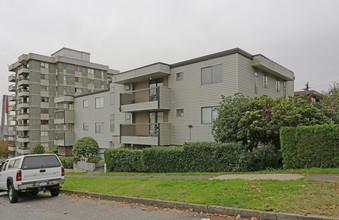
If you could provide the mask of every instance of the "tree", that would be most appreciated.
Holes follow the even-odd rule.
[[[39,143],[37,144],[30,150],[30,154],[43,154],[45,151],[44,147]]]
[[[309,91],[310,87],[309,88],[309,83],[308,81],[305,85],[305,88],[302,89],[305,91]]]
[[[78,139],[75,143],[72,150],[73,155],[76,156],[80,157],[82,156],[86,157],[97,154],[99,149],[99,146],[96,140],[91,137],[85,137]]]
[[[309,100],[299,96],[291,97],[287,100],[283,98],[279,98],[275,100],[267,95],[263,95],[259,97],[251,98],[246,98],[239,94],[234,97],[223,97],[217,118],[214,123],[212,132],[216,141],[227,142],[240,142],[249,144],[249,149],[251,150],[261,144],[274,144],[278,150],[280,147],[280,128],[286,126],[325,124],[333,123],[333,121],[329,118]]]
[[[6,140],[2,140],[0,143],[0,158],[7,158],[9,154],[12,154],[13,152],[8,150],[8,141]]]

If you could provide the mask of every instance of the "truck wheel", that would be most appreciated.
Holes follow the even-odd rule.
[[[19,191],[15,190],[14,186],[13,185],[12,183],[9,187],[8,193],[9,197],[10,204],[11,203],[16,203],[18,201],[19,195]]]
[[[58,196],[60,192],[60,188],[54,188],[56,189],[51,189],[50,192],[52,196]]]

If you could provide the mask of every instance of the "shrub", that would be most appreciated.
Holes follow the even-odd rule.
[[[90,156],[89,155],[88,160],[87,162],[92,163],[96,163],[100,161],[102,159],[100,157],[94,156]]]
[[[115,149],[110,149],[105,151],[105,161],[108,169],[113,171],[138,172],[216,172],[239,171],[248,171],[266,169],[279,168],[281,165],[281,153],[275,149],[273,145],[263,146],[251,152],[248,151],[248,146],[237,143],[198,142],[196,143],[185,143],[183,147],[161,147],[147,148],[143,150]]]
[[[43,153],[45,154],[56,154],[57,152],[57,150],[48,150]]]
[[[143,171],[143,167],[141,159],[141,150],[118,149],[108,149],[110,150],[105,150],[104,154],[105,160],[106,165],[109,170],[121,172],[141,172]]]
[[[316,125],[314,126],[301,126],[294,128],[282,128],[280,136],[281,136],[282,153],[283,159],[283,164],[284,168],[288,168],[292,169],[299,168],[306,168],[317,167],[322,168],[339,167],[339,125]]]
[[[71,157],[59,156],[59,158],[64,168],[69,169],[73,169],[73,157]]]
[[[87,157],[92,155],[96,155],[98,152],[99,147],[97,141],[94,139],[90,137],[85,137],[78,139],[75,143],[72,150],[73,155],[76,156],[80,157],[82,156]]]
[[[44,147],[39,143],[37,144],[30,150],[30,154],[43,154],[45,151]]]

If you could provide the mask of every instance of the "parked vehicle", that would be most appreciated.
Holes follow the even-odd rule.
[[[64,168],[57,155],[53,154],[42,154],[40,155],[26,155],[8,159],[0,165],[0,190],[8,191],[9,199],[10,203],[16,203],[18,200],[20,192],[29,192],[35,196],[39,191],[50,191],[52,196],[58,196],[61,188],[60,184],[64,184]]]

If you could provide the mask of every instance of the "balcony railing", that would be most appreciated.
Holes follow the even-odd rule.
[[[8,88],[9,91],[11,92],[15,92],[16,90],[16,86],[14,85],[10,85]]]
[[[75,110],[60,110],[56,111],[54,122],[56,124],[70,124],[75,122],[74,111]]]
[[[130,144],[153,145],[159,146],[160,145],[170,145],[170,128],[171,124],[169,123],[138,123],[136,124],[121,124],[120,130],[121,142],[122,143]]]
[[[16,79],[15,74],[11,74],[8,78],[8,81],[11,82],[15,82]]]
[[[58,146],[69,146],[73,145],[75,141],[74,132],[57,132],[56,131],[55,136],[54,144]]]
[[[25,67],[23,67],[19,69],[18,72],[19,75],[24,74],[28,74],[29,73],[29,69]]]
[[[8,97],[9,101],[15,101],[16,100],[16,96],[15,95],[11,95],[9,96]]]
[[[169,109],[170,107],[170,90],[169,88],[161,87],[156,87],[152,88],[149,88],[123,93],[120,94],[120,99],[121,111],[124,112],[142,111],[146,110]]]

